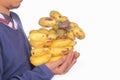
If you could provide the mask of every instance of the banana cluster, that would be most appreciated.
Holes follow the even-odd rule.
[[[68,18],[69,17],[64,16],[57,11],[54,10],[50,11],[49,16],[50,17],[44,17],[40,18],[38,22],[41,27],[40,29],[36,30],[31,30],[28,37],[29,39],[30,44],[32,47],[30,61],[34,66],[37,66],[45,63],[52,62],[53,62],[59,59],[63,56],[68,54],[69,50],[74,50],[74,46],[75,46],[77,42],[74,40],[77,39],[75,38],[80,39],[80,40],[85,38],[85,34],[83,30],[79,27],[77,23],[73,22],[70,22]]]

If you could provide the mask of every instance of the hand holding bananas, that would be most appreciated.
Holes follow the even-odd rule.
[[[75,46],[77,42],[75,40],[76,38],[81,40],[84,39],[85,35],[84,31],[74,22],[70,22],[68,18],[67,17],[62,15],[57,11],[51,11],[50,13],[50,17],[43,17],[39,19],[39,24],[41,27],[40,29],[36,30],[34,30],[30,31],[30,32],[28,37],[30,41],[30,44],[32,47],[30,61],[34,66],[37,66],[45,63],[52,62],[53,62],[68,54],[68,53],[70,50],[74,50],[74,46]]]

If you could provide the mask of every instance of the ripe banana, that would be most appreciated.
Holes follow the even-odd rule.
[[[47,54],[45,53],[49,53],[47,52],[51,49],[42,47],[40,48],[35,48],[31,50],[31,55],[34,56],[41,56]]]
[[[62,47],[71,46],[75,46],[76,43],[77,42],[70,39],[57,39],[53,41],[52,42],[50,46],[53,47]]]
[[[79,39],[84,39],[85,37],[85,33],[84,32],[76,23],[72,22],[70,24],[71,28],[71,31],[73,31],[73,33],[75,36],[76,37]]]
[[[48,47],[51,45],[51,41],[39,41],[31,40],[29,41],[31,46],[35,48]]]
[[[58,29],[57,31],[56,29],[56,34],[58,38],[65,38],[66,34],[66,31],[62,29]]]
[[[59,20],[59,19],[62,15],[57,11],[53,10],[51,11],[50,12],[50,17],[54,18],[56,21]]]
[[[57,38],[57,36],[58,35],[47,32],[41,32],[39,29],[38,31],[34,31],[30,32],[29,36],[27,37],[31,40],[37,41],[41,41],[45,42],[53,40]]]
[[[56,23],[56,20],[54,18],[50,17],[44,17],[40,18],[38,22],[40,26],[41,25],[43,27],[47,27],[45,28],[49,27],[53,27]]]
[[[74,31],[67,31],[66,33],[66,37],[70,39],[75,40],[75,36],[73,32]]]
[[[53,62],[58,60],[62,57],[64,56],[54,56],[56,57],[51,57],[49,61],[47,62]]]
[[[61,16],[58,20],[58,22],[63,22],[69,20],[67,16]]]
[[[56,30],[52,29],[49,29],[49,33],[56,34]]]
[[[36,66],[47,63],[50,59],[51,58],[51,54],[47,53],[41,56],[31,56],[30,58],[30,62],[35,66]]]
[[[41,33],[38,31],[31,31],[28,37],[30,40],[41,41],[48,41],[47,38],[47,34],[43,33]]]
[[[60,47],[62,48],[58,47],[50,47],[49,53],[53,55],[51,56],[62,56],[68,54],[69,50],[73,50],[73,47],[69,46],[71,47],[68,46],[66,47]]]

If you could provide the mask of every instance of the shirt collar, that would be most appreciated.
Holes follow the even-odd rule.
[[[0,13],[0,18],[1,22],[12,28],[17,29],[17,25],[18,26],[16,21],[13,19],[11,18],[10,20],[10,16],[8,16],[2,13]]]
[[[4,17],[0,12],[0,18],[5,19]]]

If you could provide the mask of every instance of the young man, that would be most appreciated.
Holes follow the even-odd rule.
[[[30,51],[31,49],[27,38],[22,27],[22,25],[18,15],[16,13],[9,11],[12,9],[17,8],[19,7],[22,0],[0,0],[0,80],[51,80],[54,75],[59,74],[63,74],[70,70],[73,65],[74,65],[76,61],[79,56],[79,53],[71,51],[70,51],[68,55],[55,62],[45,64],[35,67],[32,66],[29,61],[30,53]]]

